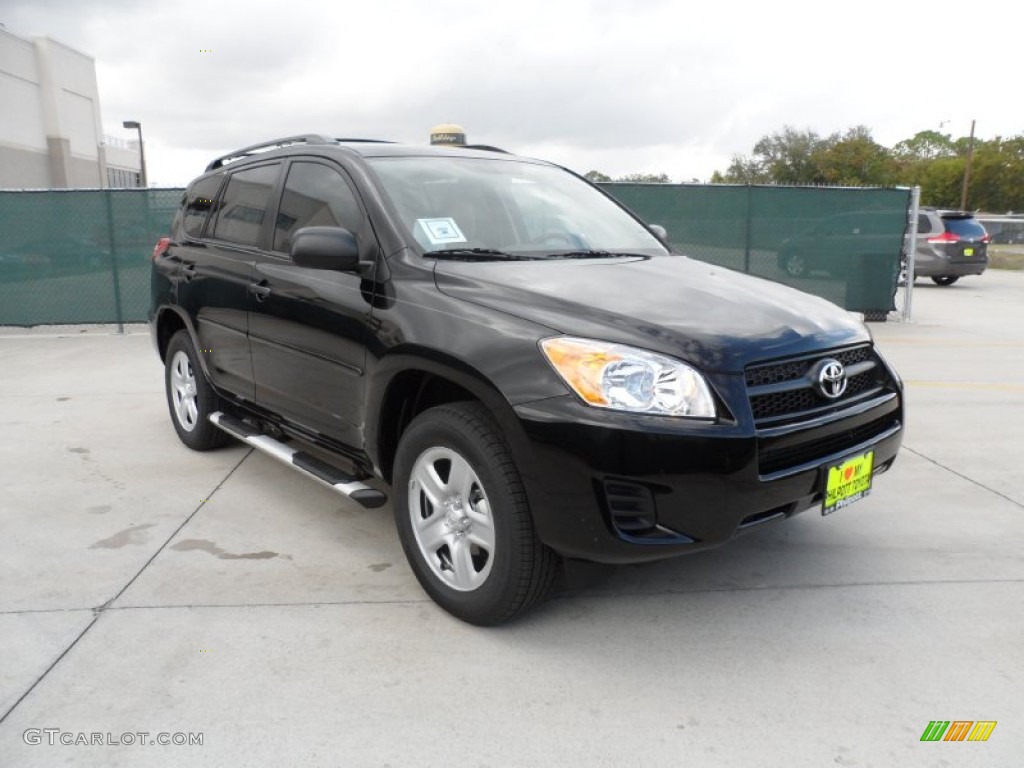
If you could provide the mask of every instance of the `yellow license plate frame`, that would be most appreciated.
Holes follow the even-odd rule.
[[[828,466],[825,475],[825,492],[822,507],[822,515],[828,515],[853,503],[869,495],[872,486],[874,451],[872,450],[864,453],[849,457],[837,463]]]
[[[974,256],[976,250],[972,247],[966,247],[968,248],[964,248],[963,252],[964,256],[970,257]]]

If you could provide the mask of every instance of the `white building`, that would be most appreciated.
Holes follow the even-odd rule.
[[[50,38],[21,38],[0,26],[0,188],[62,188],[139,186],[140,166],[138,143],[103,137],[94,59]]]

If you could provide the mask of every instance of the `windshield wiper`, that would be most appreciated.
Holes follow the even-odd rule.
[[[495,249],[483,248],[458,248],[424,252],[424,256],[440,259],[469,261],[484,260],[535,260],[535,257],[509,253]]]
[[[577,250],[573,251],[556,252],[549,254],[546,258],[572,258],[576,259],[591,258],[614,258],[623,257],[648,258],[641,254],[622,252],[613,252],[602,250]]]

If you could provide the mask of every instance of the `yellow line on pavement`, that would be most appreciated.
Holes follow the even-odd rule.
[[[1024,384],[1004,383],[970,382],[940,381],[908,380],[904,384],[914,387],[932,388],[955,389],[966,389],[1000,391],[1019,392],[1024,393]]]
[[[960,347],[997,348],[1017,348],[1024,347],[1024,342],[991,342],[975,341],[967,339],[950,340],[932,339],[917,339],[909,337],[893,337],[889,338],[876,334],[876,343],[883,348],[888,344],[902,344],[920,346]]]

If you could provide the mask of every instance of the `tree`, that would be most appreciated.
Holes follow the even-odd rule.
[[[753,150],[756,161],[772,182],[778,184],[813,184],[820,183],[817,166],[813,155],[828,148],[830,139],[824,139],[811,130],[798,131],[790,126],[784,126],[783,130],[765,137],[756,143]]]
[[[873,140],[870,130],[862,125],[848,130],[844,135],[835,134],[820,143],[818,148],[811,156],[816,169],[816,183],[846,186],[889,186],[895,184],[899,176],[899,168],[888,149]]]
[[[956,150],[949,134],[944,134],[931,130],[917,132],[912,138],[901,141],[893,147],[893,154],[896,159],[902,162],[925,162],[941,157],[948,157],[956,155]]]
[[[666,173],[656,174],[633,173],[618,178],[615,180],[619,182],[636,183],[672,183],[669,177]]]
[[[815,184],[820,182],[813,154],[828,148],[828,139],[823,139],[811,130],[799,131],[788,125],[780,131],[761,138],[755,145],[751,156],[734,155],[725,176],[726,180],[733,183]]]
[[[714,171],[712,183],[773,184],[822,184],[852,186],[921,186],[921,203],[942,208],[959,208],[970,139],[930,130],[920,131],[888,148],[875,142],[868,127],[858,126],[823,137],[809,129],[800,131],[786,125],[781,131],[763,137],[756,143],[750,156],[734,155],[725,173]],[[969,209],[997,212],[1024,210],[1024,134],[1007,138],[975,139],[968,202]]]
[[[758,160],[740,155],[734,155],[724,177],[716,171],[712,178],[713,183],[718,178],[729,183],[748,184],[763,184],[771,181],[767,172]]]
[[[976,142],[972,168],[968,200],[968,208],[994,211],[1021,210],[1024,206],[1024,135],[1006,140],[997,137],[993,140]]]
[[[611,182],[613,178],[597,170],[590,170],[583,176],[585,178],[593,183],[598,183]]]
[[[922,204],[945,208],[958,208],[960,204],[961,188],[965,167],[965,159],[958,157],[939,157],[921,166],[919,173],[907,181],[911,184],[918,185],[922,188],[921,199]]]

